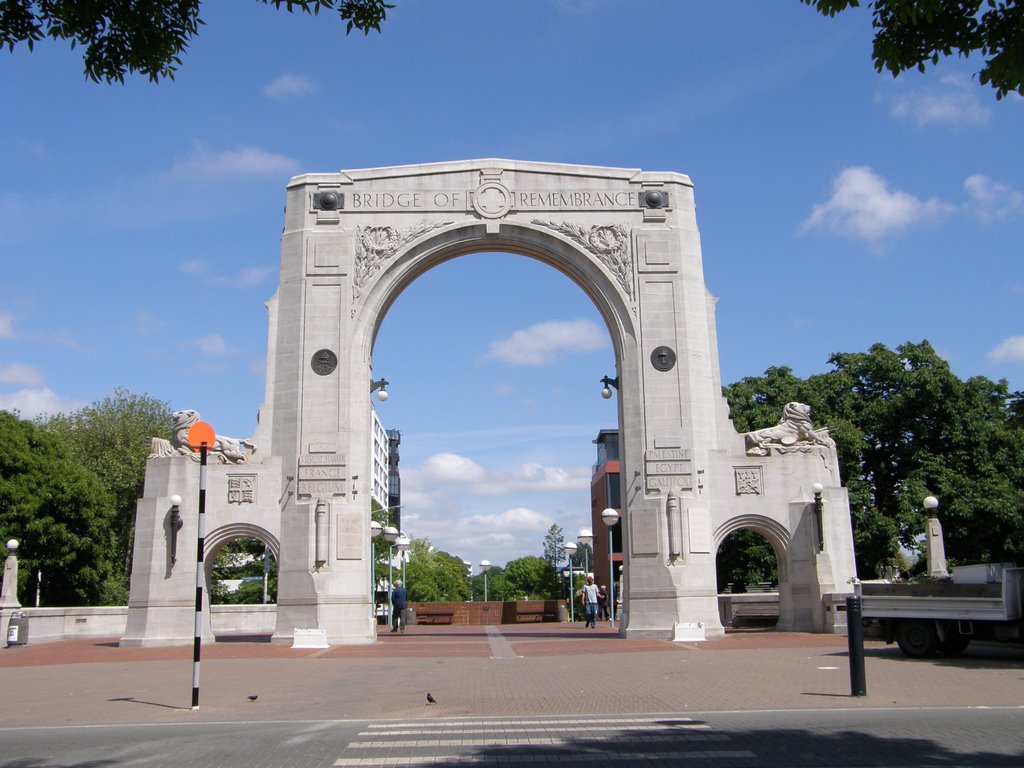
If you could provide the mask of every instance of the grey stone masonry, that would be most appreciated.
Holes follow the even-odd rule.
[[[835,447],[825,431],[813,428],[808,407],[791,402],[778,423],[745,436],[734,431],[721,390],[713,297],[705,286],[692,183],[685,174],[487,159],[301,175],[288,184],[278,290],[270,300],[266,391],[257,429],[248,441],[224,439],[222,461],[211,467],[212,498],[206,527],[216,544],[247,534],[264,539],[280,559],[275,641],[291,642],[297,629],[322,631],[329,644],[371,642],[377,634],[369,597],[372,343],[389,306],[406,286],[442,261],[470,253],[499,250],[536,258],[569,276],[589,296],[606,324],[614,347],[623,480],[624,600],[622,632],[629,637],[693,639],[721,634],[714,556],[724,538],[739,528],[755,529],[769,540],[779,559],[780,628],[826,631],[825,596],[850,590],[854,561],[847,495],[841,484]],[[166,553],[168,496],[193,499],[197,491],[193,460],[168,445],[151,458],[139,520],[129,622],[124,643],[186,641],[193,633],[187,615],[194,589],[182,572],[188,557],[171,567]],[[195,510],[185,503],[183,538],[187,542]]]

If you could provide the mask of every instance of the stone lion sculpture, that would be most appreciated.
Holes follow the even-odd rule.
[[[814,430],[810,417],[811,409],[809,405],[791,401],[784,406],[782,418],[776,426],[745,433],[746,454],[752,456],[766,456],[774,449],[777,453],[804,452],[815,446],[823,446],[831,449],[835,447],[834,441],[829,437],[827,429]]]
[[[188,455],[199,461],[199,454],[192,451],[188,443],[188,431],[201,418],[196,410],[187,409],[172,413],[172,428],[170,441],[160,438],[152,438],[149,458],[184,455]],[[216,434],[214,444],[208,447],[208,457],[221,463],[246,463],[256,447],[252,440],[232,438]]]

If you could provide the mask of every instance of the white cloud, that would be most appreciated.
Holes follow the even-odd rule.
[[[209,262],[198,258],[181,263],[178,268],[179,272],[187,275],[201,277],[217,285],[239,288],[246,288],[255,286],[263,282],[274,272],[274,268],[263,266],[255,266],[245,267],[235,274],[231,275],[212,275]]]
[[[38,370],[30,366],[18,363],[13,363],[9,365],[0,367],[0,383],[26,387],[34,387],[43,383],[45,379]]]
[[[541,365],[553,362],[560,353],[566,351],[594,351],[606,348],[609,342],[607,332],[589,320],[581,319],[573,321],[551,321],[536,324],[524,330],[517,330],[510,337],[492,342],[485,358],[498,360],[513,365]]]
[[[208,269],[208,263],[202,259],[197,258],[181,263],[178,268],[178,271],[184,274],[195,275],[204,274]]]
[[[893,98],[891,113],[897,119],[910,120],[922,127],[927,125],[976,126],[986,125],[991,117],[991,111],[979,98],[980,89],[966,77],[954,75],[948,75],[940,78],[937,86],[899,95]]]
[[[269,267],[245,267],[235,275],[219,277],[214,280],[219,284],[237,287],[251,287],[262,283],[274,270]]]
[[[488,469],[469,458],[451,453],[439,453],[430,456],[422,465],[403,472],[404,491],[415,492],[447,486],[457,486],[464,493],[476,496],[498,496],[511,493],[588,491],[591,478],[590,467],[552,467],[534,463],[525,463],[513,469]]]
[[[227,344],[220,335],[213,334],[196,339],[193,344],[201,353],[210,357],[222,357],[232,355],[236,351]]]
[[[834,180],[832,197],[826,202],[814,206],[810,215],[801,225],[800,232],[819,230],[854,239],[861,239],[873,244],[883,237],[902,230],[916,223],[933,220],[954,210],[953,206],[936,198],[923,201],[904,191],[891,189],[885,179],[866,166],[845,168]]]
[[[508,532],[529,531],[547,531],[554,521],[549,517],[524,507],[515,507],[496,514],[483,514],[473,515],[459,520],[458,529],[493,532],[494,531]]]
[[[23,419],[32,419],[40,416],[71,412],[85,406],[85,403],[72,399],[60,397],[48,388],[36,389],[30,389],[26,388],[12,394],[0,394],[0,410],[18,412]]]
[[[446,484],[463,485],[480,481],[486,474],[484,469],[480,465],[465,457],[450,453],[439,453],[430,456],[416,472],[417,476],[422,475],[423,484]]]
[[[13,326],[14,319],[12,314],[8,313],[0,313],[0,338],[15,338],[15,334]]]
[[[526,463],[511,471],[497,471],[488,473],[485,482],[476,484],[470,491],[479,495],[501,495],[514,492],[538,492],[571,491],[590,488],[591,472],[589,467],[581,467],[568,469],[563,467],[549,467],[534,463]]]
[[[988,357],[990,361],[998,363],[1024,363],[1024,336],[1011,336],[1002,341],[999,345],[988,353]]]
[[[295,161],[282,155],[274,154],[256,147],[245,146],[217,152],[200,142],[195,142],[192,156],[176,164],[172,172],[179,176],[204,178],[217,177],[235,177],[292,174],[297,171],[298,165]]]
[[[1005,219],[1024,211],[1024,193],[1002,184],[995,182],[983,174],[975,174],[964,180],[964,187],[971,199],[967,208],[984,221],[992,221],[998,219]]]
[[[315,84],[307,78],[299,75],[286,74],[277,78],[264,87],[263,94],[271,99],[282,99],[301,96],[314,92],[318,89]]]

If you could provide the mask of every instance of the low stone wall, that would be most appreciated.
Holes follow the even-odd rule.
[[[127,617],[127,607],[89,607],[43,608],[28,607],[15,610],[24,612],[28,621],[28,643],[47,642],[77,638],[102,637],[120,637],[125,630]],[[2,620],[3,637],[6,641],[8,625],[11,610],[4,610]]]
[[[28,642],[33,643],[82,638],[120,637],[125,631],[127,619],[127,607],[84,607],[44,608],[27,607],[14,610],[23,611],[28,619]],[[256,636],[273,634],[276,622],[276,605],[211,605],[211,626],[215,636]],[[0,621],[3,636],[0,640],[0,647],[6,641],[9,618],[12,611],[5,608]]]

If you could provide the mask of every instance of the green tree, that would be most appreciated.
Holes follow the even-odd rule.
[[[978,73],[979,83],[995,88],[998,100],[1012,92],[1024,95],[1024,8],[1015,0],[870,0],[865,4],[872,9],[874,32],[872,58],[877,71],[888,70],[894,77],[913,68],[924,72],[928,63],[937,64],[940,59],[957,53],[964,58],[976,53],[984,57],[985,64]],[[801,0],[829,17],[860,5],[859,0]]]
[[[267,568],[267,584],[268,602],[276,602],[277,578],[277,568],[264,542],[256,538],[244,537],[227,543],[216,552],[211,571],[210,604],[263,604],[263,579],[265,567]],[[243,579],[236,591],[228,591],[223,581]],[[265,558],[270,558],[269,563],[265,565]]]
[[[1024,431],[1015,410],[1021,394],[1009,392],[1006,382],[977,377],[962,381],[951,370],[926,341],[900,345],[894,351],[878,343],[865,353],[836,353],[828,359],[834,370],[801,381],[769,368],[760,387],[756,377],[725,388],[734,422],[742,432],[775,422],[785,400],[794,399],[811,405],[816,426],[827,426],[837,443],[841,476],[849,492],[859,575],[873,578],[877,564],[893,562],[900,546],[911,548],[925,526],[921,499],[930,493],[940,498],[946,549],[951,561],[1024,560]],[[752,423],[751,413],[759,419],[766,410],[775,410],[776,418]]]
[[[111,582],[107,587],[110,598],[115,604],[126,604],[130,572],[136,503],[144,484],[146,461],[152,437],[169,438],[172,418],[168,404],[145,395],[136,395],[123,388],[116,388],[112,394],[67,415],[55,415],[42,422],[45,428],[59,435],[67,446],[72,459],[98,477],[113,497],[117,514],[113,524],[115,547],[112,558],[117,564],[111,575]]]
[[[38,576],[41,572],[40,604],[48,606],[95,605],[103,602],[104,587],[113,568],[115,507],[111,495],[96,476],[73,460],[60,436],[0,410],[0,540],[19,540],[19,593],[25,603],[40,584]]]
[[[23,43],[31,50],[37,42],[47,39],[68,41],[72,46],[84,49],[85,76],[96,82],[123,82],[125,74],[139,72],[155,82],[163,78],[173,78],[190,43],[204,22],[200,16],[200,0],[95,0],[72,2],[64,0],[4,0],[0,5],[0,45],[12,50]],[[316,15],[322,10],[335,11],[346,25],[346,34],[355,29],[367,34],[372,30],[379,31],[387,11],[393,7],[382,0],[260,0],[263,4]]]
[[[526,556],[508,562],[505,567],[502,591],[499,595],[492,595],[492,599],[512,600],[533,599],[554,599],[557,593],[553,586],[555,579],[554,567],[543,558],[534,556]]]
[[[751,530],[741,529],[727,536],[720,546],[716,556],[716,572],[719,591],[724,591],[727,585],[732,584],[732,593],[742,593],[747,591],[747,586],[764,582],[778,583],[777,560],[774,550],[763,536]]]
[[[412,539],[405,571],[409,602],[461,602],[469,599],[471,595],[469,580],[462,560],[446,552],[437,550],[432,546],[427,538]]]

